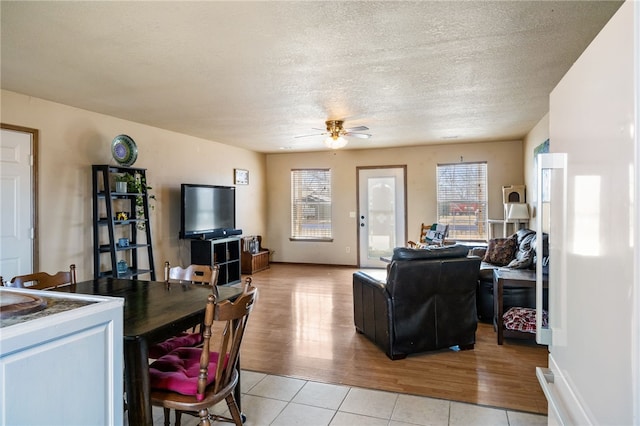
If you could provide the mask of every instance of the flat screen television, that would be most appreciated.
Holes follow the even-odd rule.
[[[181,184],[181,210],[180,239],[209,239],[241,234],[241,230],[236,229],[235,216],[235,187],[225,186],[194,184]]]

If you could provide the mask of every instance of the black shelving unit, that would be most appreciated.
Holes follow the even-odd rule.
[[[191,263],[205,265],[218,265],[219,269],[218,281],[218,285],[222,285],[233,284],[241,282],[241,249],[240,238],[230,237],[232,238],[226,238],[206,240],[191,240]]]
[[[144,184],[141,193],[133,192],[116,192],[112,185],[118,175],[128,173],[146,181],[146,169],[107,165],[92,165],[93,214],[94,270],[94,278],[109,277],[130,278],[148,274],[153,282],[156,278],[153,256],[151,233],[149,218],[149,195]],[[140,218],[136,218],[136,202],[140,196],[142,201],[141,211],[144,215]],[[129,212],[128,218],[124,220],[116,216],[117,212]],[[145,255],[149,259],[144,268],[139,268],[140,261]],[[126,269],[118,270],[118,262],[123,260],[128,264]],[[127,239],[129,244],[125,245],[118,244],[120,239]]]

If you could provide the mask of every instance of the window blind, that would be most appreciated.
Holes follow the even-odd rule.
[[[293,169],[291,173],[291,239],[332,239],[331,206],[332,202],[331,185],[331,169]]]
[[[487,162],[471,162],[469,163],[441,164],[437,165],[437,222],[443,224],[449,224],[449,239],[486,240],[487,206]]]

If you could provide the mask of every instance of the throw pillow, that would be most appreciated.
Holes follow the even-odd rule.
[[[535,239],[536,235],[534,232],[530,232],[523,237],[520,241],[518,249],[516,250],[515,257],[506,267],[517,269],[523,269],[530,268],[533,264],[535,253],[535,246],[531,243],[535,243]]]
[[[482,261],[499,266],[504,266],[510,263],[514,257],[516,248],[516,238],[496,238],[489,241],[486,253]]]

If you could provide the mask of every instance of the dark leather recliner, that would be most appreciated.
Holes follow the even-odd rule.
[[[479,258],[467,258],[468,248],[461,245],[455,245],[426,249],[395,248],[386,280],[369,275],[366,271],[359,271],[353,274],[354,319],[357,331],[364,334],[384,351],[388,357],[394,360],[404,358],[410,354],[458,346],[462,349],[472,349],[475,343],[475,334],[477,327],[476,292],[480,262]]]

